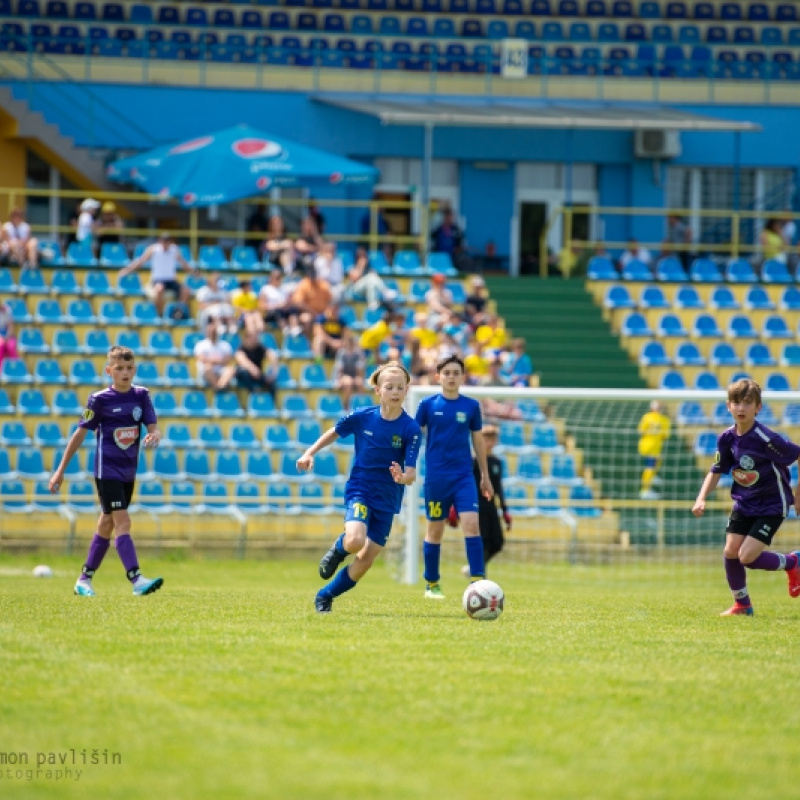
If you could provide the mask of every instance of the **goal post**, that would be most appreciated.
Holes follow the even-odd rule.
[[[726,520],[730,507],[730,476],[724,476],[703,517],[697,520],[690,511],[703,479],[713,462],[718,434],[732,423],[724,391],[466,387],[461,392],[482,402],[484,423],[492,422],[501,429],[495,453],[503,462],[506,497],[514,521],[501,560],[527,570],[529,564],[660,564],[719,567]],[[424,478],[424,446],[415,483],[406,490],[398,539],[395,566],[399,580],[411,584],[418,582],[425,520],[420,500]],[[764,392],[760,421],[794,441],[800,441],[800,392]],[[654,474],[644,475],[646,460],[639,452],[639,422],[654,400],[659,402],[670,422],[671,429]],[[792,517],[780,531],[780,550],[794,549],[800,542],[800,527]],[[411,386],[405,408],[413,417],[422,399],[441,390],[436,386]],[[442,559],[464,558],[460,535],[446,536]],[[793,464],[792,485],[797,486],[797,467]]]

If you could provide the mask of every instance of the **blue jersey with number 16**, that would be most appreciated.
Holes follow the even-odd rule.
[[[345,499],[362,498],[371,509],[396,513],[400,511],[404,486],[395,482],[389,468],[394,461],[402,467],[415,468],[420,447],[421,433],[419,425],[403,410],[396,420],[383,419],[379,405],[356,410],[339,420],[334,427],[340,438],[354,434],[355,457],[345,492]]]
[[[416,416],[416,420],[420,427],[426,428],[426,482],[465,475],[472,476],[471,432],[482,430],[482,416],[479,402],[472,398],[460,395],[453,399],[446,398],[441,393],[424,399],[420,404]]]

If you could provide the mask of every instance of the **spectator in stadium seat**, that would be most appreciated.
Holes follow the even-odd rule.
[[[367,251],[361,247],[356,250],[354,265],[348,272],[342,293],[342,298],[351,301],[358,297],[364,297],[370,309],[377,309],[381,304],[393,302],[396,298],[396,293],[388,287],[382,279],[372,267]]]
[[[215,321],[209,320],[205,327],[205,338],[196,343],[194,350],[197,367],[197,376],[200,381],[214,389],[221,389],[230,381],[235,373],[235,367],[233,351],[231,345],[219,337],[218,326]],[[224,377],[227,383],[222,383]]]
[[[282,285],[284,277],[282,269],[278,267],[273,269],[269,274],[268,281],[261,289],[258,296],[259,308],[264,324],[273,327],[281,327],[288,313],[287,308],[289,296]]]
[[[503,365],[502,372],[505,382],[512,387],[525,387],[529,386],[531,377],[533,373],[533,369],[530,357],[526,354],[525,349],[526,341],[521,338],[515,338],[512,343],[511,352],[506,355]]]
[[[145,249],[143,253],[120,271],[119,276],[123,276],[133,272],[144,264],[150,261],[151,269],[151,274],[148,292],[155,304],[159,316],[163,316],[164,308],[166,304],[166,296],[168,292],[181,302],[188,305],[191,298],[191,294],[188,287],[178,282],[177,277],[178,266],[190,272],[191,268],[174,242],[170,233],[162,232],[159,236],[159,240]]]
[[[314,222],[318,235],[322,238],[325,234],[325,230],[326,222],[325,217],[320,210],[316,200],[310,197],[308,199],[308,215]]]
[[[294,243],[286,234],[285,225],[282,217],[278,214],[270,216],[268,235],[263,249],[270,264],[283,270],[284,275],[289,275],[294,271],[296,258]]]
[[[228,387],[234,377],[238,386],[252,392],[259,390],[267,391],[275,398],[276,388],[276,379],[278,371],[278,355],[276,351],[266,348],[261,342],[255,332],[243,330],[240,344],[233,356],[233,361],[226,366],[222,371],[216,386],[217,391],[221,391]]]
[[[315,356],[318,360],[335,358],[342,345],[344,334],[347,326],[340,313],[340,307],[338,303],[332,302],[323,313],[317,316],[314,320],[312,346]]]
[[[296,307],[299,313],[299,323],[310,340],[313,333],[313,322],[319,315],[324,313],[333,300],[333,295],[327,281],[319,279],[312,265],[303,279],[298,284],[291,297],[290,303]]]
[[[241,279],[238,288],[233,291],[230,296],[230,302],[234,312],[236,323],[239,328],[243,328],[257,335],[264,329],[263,319],[259,310],[259,298],[252,288],[252,281],[248,279]]]
[[[787,263],[786,242],[783,233],[784,224],[782,220],[775,218],[770,218],[766,223],[760,235],[760,242],[762,249],[764,261],[774,260],[783,263]]]
[[[235,313],[231,300],[231,295],[225,286],[218,272],[214,272],[209,275],[205,285],[200,287],[195,294],[195,299],[198,309],[198,326],[203,330],[209,320],[214,320],[226,328],[232,325]]]
[[[269,221],[266,215],[265,206],[259,202],[254,208],[247,221],[247,231],[250,233],[258,233],[267,234],[269,230]]]
[[[0,365],[5,358],[12,359],[16,359],[18,356],[17,344],[11,310],[6,302],[0,300]]]
[[[302,264],[308,275],[309,270],[313,269],[315,260],[323,245],[324,241],[317,228],[314,218],[310,216],[305,216],[302,221],[300,234],[295,242],[295,250],[297,254],[298,261]]]
[[[478,327],[476,331],[476,338],[481,347],[491,350],[498,351],[502,350],[506,346],[507,338],[507,332],[501,319],[495,315],[489,313],[484,324]]]
[[[11,260],[23,268],[38,268],[38,240],[31,236],[31,229],[29,224],[25,221],[23,212],[20,208],[16,207],[11,210],[9,221],[2,226],[2,240],[6,244],[8,254]]]
[[[87,198],[80,204],[75,235],[75,241],[81,244],[86,242],[94,248],[95,215],[102,205],[96,200],[91,198]]]
[[[431,248],[433,252],[441,252],[448,253],[453,261],[456,262],[463,249],[464,240],[463,233],[456,221],[455,216],[451,208],[448,206],[443,209],[441,223],[431,232]]]
[[[477,329],[485,320],[489,296],[484,279],[480,276],[473,276],[470,280],[469,284],[470,290],[465,300],[464,311],[464,316],[467,323],[473,330]]]
[[[449,320],[452,312],[453,298],[452,292],[446,287],[446,279],[444,275],[440,274],[434,274],[431,279],[430,287],[425,296],[425,301],[428,307],[429,319],[429,323],[431,327],[436,328],[447,323]]]
[[[635,260],[647,266],[651,265],[653,260],[652,255],[648,249],[643,247],[636,239],[632,239],[628,242],[627,249],[621,254],[618,265],[621,272],[624,270],[630,262]]]
[[[122,239],[120,231],[124,226],[124,222],[118,213],[115,203],[111,201],[106,201],[101,205],[100,213],[94,225],[94,233],[98,244],[98,248],[102,248],[103,244],[110,243],[116,244],[121,243]]]
[[[314,270],[319,278],[328,282],[335,297],[340,298],[344,288],[343,284],[344,276],[344,267],[341,259],[337,254],[336,244],[332,242],[325,242],[321,247],[319,252],[314,261]]]
[[[337,390],[340,394],[345,411],[349,411],[352,395],[364,386],[366,361],[364,353],[359,346],[354,333],[348,329],[343,332],[341,347],[337,351],[334,364],[333,379]]]
[[[667,235],[662,247],[661,256],[676,255],[680,260],[685,270],[688,270],[692,260],[693,254],[687,249],[676,249],[676,246],[686,246],[692,244],[692,231],[688,224],[683,221],[679,215],[672,214],[667,216]]]

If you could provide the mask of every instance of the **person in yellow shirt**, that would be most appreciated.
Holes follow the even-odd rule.
[[[467,378],[466,381],[467,385],[479,385],[483,384],[490,374],[490,361],[481,354],[482,353],[475,351],[464,357],[465,369]]]
[[[644,461],[644,467],[641,478],[641,485],[640,498],[650,500],[659,499],[660,494],[651,487],[659,484],[661,480],[657,474],[660,464],[663,447],[670,435],[671,429],[671,422],[660,403],[654,400],[650,405],[649,411],[642,416],[638,426],[638,432],[640,436],[638,450]]]
[[[507,342],[507,333],[501,321],[494,315],[489,315],[484,324],[477,328],[475,335],[478,342],[484,349],[493,350],[502,350],[505,346]]]
[[[252,333],[259,334],[265,329],[262,316],[259,312],[259,305],[258,296],[253,290],[251,281],[246,279],[241,281],[238,288],[230,294],[230,303],[234,310],[239,326]]]

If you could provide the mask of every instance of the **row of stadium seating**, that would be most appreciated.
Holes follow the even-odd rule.
[[[350,11],[360,10],[435,13],[493,15],[497,14],[572,17],[576,16],[682,20],[686,19],[764,22],[769,21],[794,21],[798,19],[797,7],[794,3],[674,2],[610,0],[484,0],[285,0],[286,7],[329,9],[334,7]],[[194,26],[230,27],[237,25],[244,27],[263,27],[262,12],[255,9],[232,9],[220,3],[213,9],[180,3],[141,4],[104,3],[27,0],[0,0],[0,16],[45,17],[51,19],[103,20],[111,22],[158,23],[166,25],[184,24]],[[255,0],[259,5],[274,6],[282,5],[277,0]],[[241,0],[248,5],[251,0]]]
[[[105,243],[100,247],[99,260],[91,247],[83,243],[71,242],[64,256],[59,242],[43,240],[39,244],[39,252],[43,266],[53,266],[102,267],[113,268],[125,266],[134,258],[140,257],[152,242],[144,241],[136,242],[131,251],[125,244]],[[266,273],[272,270],[272,265],[267,261],[260,261],[255,247],[249,245],[235,246],[227,253],[220,245],[200,245],[196,260],[187,244],[179,244],[179,248],[186,261],[194,268],[202,270],[252,272]],[[429,252],[423,265],[416,250],[396,250],[390,265],[382,250],[369,251],[370,265],[381,275],[413,276],[440,273],[446,276],[456,276],[457,272],[449,254],[445,252]],[[355,255],[351,246],[341,245],[337,252],[345,270],[353,266]],[[8,291],[9,275],[3,271],[4,284],[0,284],[0,292]]]
[[[343,503],[343,488],[335,484],[328,495],[322,486],[315,484],[302,484],[296,489],[286,484],[226,483],[219,481],[207,481],[199,487],[193,483],[176,481],[165,485],[163,481],[145,481],[137,483],[138,500],[131,508],[133,513],[141,511],[158,514],[183,513],[197,515],[206,513],[230,515],[237,509],[245,514],[308,515],[322,514],[340,516]],[[92,482],[85,480],[72,481],[65,486],[66,502],[50,495],[44,481],[26,483],[19,480],[5,479],[0,482],[0,507],[4,512],[27,514],[35,511],[54,512],[63,506],[76,513],[95,514],[99,511],[96,501],[96,488]],[[595,498],[590,487],[583,485],[575,486],[563,491],[556,486],[540,485],[531,490],[520,484],[508,486],[506,494],[509,505],[516,516],[557,516],[565,510],[578,517],[599,517],[602,511],[591,504]]]
[[[638,296],[631,292],[631,285],[617,284],[608,287],[603,298],[603,307],[609,311],[637,308],[641,310],[657,309],[700,310],[708,308],[722,310],[774,310],[795,311],[800,310],[800,289],[793,285],[780,284],[775,286],[746,283],[738,286],[707,284],[699,289],[693,284],[680,285],[673,287],[674,293],[659,284],[646,284],[638,286]]]
[[[617,281],[621,278],[626,281],[647,282],[657,280],[663,282],[685,282],[690,280],[699,283],[719,283],[725,281],[733,283],[753,283],[757,282],[787,284],[800,280],[800,269],[793,274],[786,263],[773,259],[764,262],[760,268],[760,277],[750,261],[744,258],[731,259],[722,267],[715,261],[710,258],[699,258],[694,260],[688,272],[683,267],[680,261],[674,256],[668,256],[657,261],[653,267],[636,260],[629,261],[619,272],[608,257],[596,256],[591,259],[588,265],[587,272],[589,279],[595,281]]]

